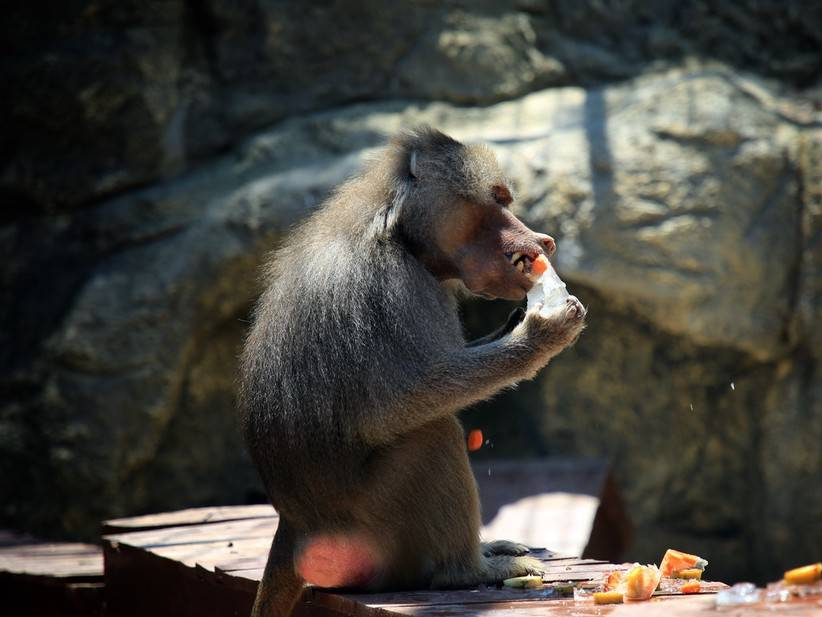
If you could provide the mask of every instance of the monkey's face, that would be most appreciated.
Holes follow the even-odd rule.
[[[534,284],[528,275],[534,260],[541,254],[551,257],[555,250],[555,242],[550,236],[532,231],[510,212],[508,206],[512,200],[509,190],[503,185],[493,185],[490,192],[493,198],[484,204],[461,200],[442,213],[443,219],[437,226],[437,246],[451,263],[454,273],[472,293],[488,299],[501,298],[511,300],[522,300]]]

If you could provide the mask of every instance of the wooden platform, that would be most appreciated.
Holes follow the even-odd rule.
[[[269,544],[279,520],[272,508],[261,506],[196,510],[107,522],[107,530],[116,532],[104,537],[105,575],[108,615],[119,617],[149,615],[182,617],[207,614],[212,616],[247,615],[250,610],[257,584],[261,578]],[[472,615],[481,612],[522,617],[529,615],[602,614],[603,609],[589,603],[560,598],[551,583],[591,581],[618,567],[601,560],[564,556],[545,549],[533,552],[548,566],[544,581],[549,584],[542,590],[517,590],[490,588],[449,591],[424,591],[366,594],[312,590],[306,590],[297,614],[303,617],[422,615]],[[679,607],[696,605],[694,598],[677,597]],[[719,583],[705,583],[705,589],[712,592],[724,585]]]
[[[8,614],[84,617],[191,616],[248,616],[279,517],[269,505],[201,508],[104,522],[102,547],[76,544],[47,544],[9,535],[5,547],[0,546],[0,580],[5,605],[19,608]],[[604,461],[555,460],[477,463],[474,469],[482,495],[484,532],[487,539],[502,538],[563,550],[533,552],[546,563],[545,588],[527,591],[492,588],[371,594],[307,589],[297,609],[296,617],[386,617],[393,615],[467,616],[484,612],[512,616],[621,613],[638,614],[664,601],[666,613],[683,616],[706,599],[685,597],[655,599],[649,603],[606,609],[560,597],[554,585],[565,581],[588,582],[619,566],[609,564],[626,548],[631,528]],[[714,590],[722,584],[709,584],[705,589]]]
[[[101,547],[92,544],[42,542],[30,537],[9,532],[0,532],[0,613],[8,615],[46,615],[54,617],[97,617],[102,615],[104,602],[103,559]]]

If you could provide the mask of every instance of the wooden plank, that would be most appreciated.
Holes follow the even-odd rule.
[[[211,523],[157,528],[147,530],[107,535],[103,537],[104,541],[121,543],[144,548],[203,543],[228,542],[258,538],[268,538],[270,544],[278,525],[279,517],[262,517]]]
[[[2,603],[2,615],[64,617],[102,617],[104,610],[104,587],[102,582],[73,582],[49,577],[12,574],[0,572],[0,596]]]
[[[179,562],[184,565],[192,567],[198,565],[202,566],[209,570],[213,570],[216,565],[228,559],[245,558],[262,558],[267,552],[271,543],[271,537],[263,537],[231,541],[206,542],[152,547],[129,547],[160,557]],[[129,546],[126,542],[107,542],[104,546],[122,547]]]
[[[614,617],[647,617],[663,615],[667,617],[704,617],[707,611],[714,612],[712,598],[707,596],[697,596],[681,597],[666,596],[657,598],[644,602],[633,602],[620,605],[598,606],[589,601],[546,599],[527,602],[501,602],[463,605],[455,604],[446,605],[442,604],[423,606],[401,606],[391,607],[387,614],[392,615],[414,615],[418,617],[464,617],[468,615],[481,615],[488,617],[598,617],[606,615]]]
[[[170,559],[161,558],[145,550],[124,545],[108,545],[104,546],[106,598],[106,617],[171,616],[215,615],[237,617],[246,617],[250,612],[254,596],[212,583],[209,573]]]
[[[209,554],[204,561],[199,563],[206,563],[209,568],[227,575],[234,576],[245,580],[260,581],[264,568],[266,559],[264,555],[253,557],[239,557],[219,562],[212,562],[208,560]],[[555,581],[563,580],[561,575],[579,570],[592,571],[598,575],[605,571],[611,571],[615,569],[624,569],[628,566],[616,566],[603,561],[564,557],[562,558],[545,560],[547,573],[556,573]],[[153,549],[158,554],[169,555],[165,548]],[[242,547],[241,550],[249,550]]]
[[[101,548],[95,545],[75,543],[48,543],[41,542],[32,544],[22,544],[0,547],[0,572],[65,579],[69,578],[89,580],[101,579],[103,572],[103,561]]]
[[[222,578],[204,568],[192,566],[163,557],[147,550],[122,544],[108,544],[104,545],[106,595],[106,617],[203,617],[247,617],[251,610],[256,590],[256,582],[237,585],[235,580]],[[346,617],[332,609],[328,609],[303,601],[298,604],[292,617]]]
[[[256,504],[245,506],[227,506],[192,508],[171,512],[108,520],[103,523],[103,535],[160,528],[223,522],[234,520],[273,517],[278,516],[273,507],[267,504]]]
[[[104,600],[102,579],[103,575],[103,563],[101,547],[89,544],[41,542],[28,536],[11,533],[3,536],[3,544],[0,548],[0,597],[2,601],[2,613],[10,615],[47,615],[57,617],[100,617],[103,612]]]

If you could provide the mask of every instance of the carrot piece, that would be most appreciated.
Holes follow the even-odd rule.
[[[698,581],[692,581],[681,585],[680,590],[681,593],[686,594],[699,593],[701,590],[701,583]]]
[[[478,450],[482,447],[483,443],[483,435],[482,431],[478,429],[474,429],[469,432],[467,440],[467,447],[469,451],[474,451]]]
[[[593,594],[593,600],[595,605],[612,604],[618,604],[623,603],[623,593],[616,591],[607,591],[603,592],[597,592]]]
[[[795,584],[810,584],[822,578],[822,562],[786,571],[784,575],[784,579],[786,583]]]
[[[548,259],[543,255],[539,255],[534,261],[531,267],[531,274],[534,276],[539,276],[543,274],[550,266]]]

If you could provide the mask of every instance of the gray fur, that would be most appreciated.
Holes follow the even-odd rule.
[[[266,282],[242,356],[240,410],[243,431],[270,498],[282,517],[282,539],[275,541],[254,614],[288,615],[300,584],[286,557],[315,532],[364,528],[378,537],[392,556],[392,567],[380,584],[398,586],[469,584],[537,567],[526,558],[482,554],[478,540],[479,510],[455,412],[535,374],[553,355],[572,342],[582,328],[584,310],[575,299],[550,319],[518,314],[497,334],[472,346],[466,344],[457,312],[453,281],[446,274],[436,277],[420,257],[420,247],[432,244],[431,208],[447,207],[451,199],[490,200],[488,185],[505,181],[490,152],[483,147],[463,145],[427,127],[399,136],[357,177],[344,184],[324,206],[292,233],[268,263]]]

